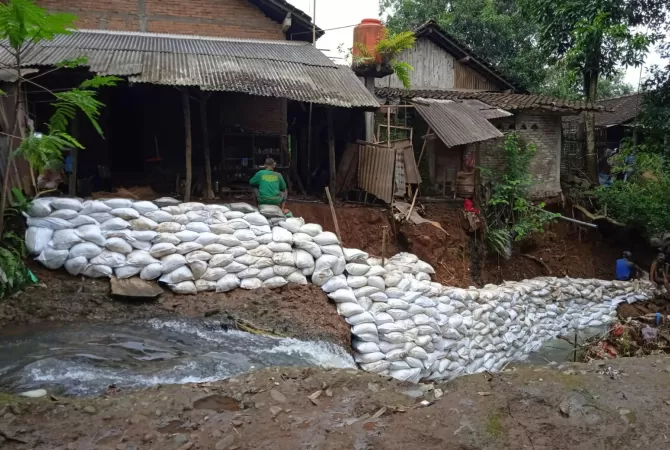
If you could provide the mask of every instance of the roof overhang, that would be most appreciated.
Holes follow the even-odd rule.
[[[283,23],[288,13],[291,13],[291,25],[286,32],[287,37],[291,40],[296,40],[312,42],[314,24],[311,17],[299,9],[284,0],[247,0],[251,3],[258,7],[265,14],[270,18],[279,23]],[[316,26],[316,34],[317,40],[326,33]]]

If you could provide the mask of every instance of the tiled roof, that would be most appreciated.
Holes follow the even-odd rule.
[[[607,111],[595,113],[595,125],[598,127],[604,127],[623,124],[630,122],[636,118],[642,106],[644,98],[644,93],[638,94],[631,94],[612,98],[598,101],[597,105]],[[584,120],[582,115],[577,116],[567,117],[562,119],[567,122],[580,122]]]
[[[539,95],[521,94],[501,92],[473,91],[438,90],[410,90],[390,88],[376,88],[375,93],[378,98],[398,98],[408,100],[415,98],[425,98],[447,100],[459,100],[474,99],[479,100],[493,107],[509,110],[541,109],[572,114],[588,110],[603,110],[602,106],[596,106],[584,101],[563,100]]]

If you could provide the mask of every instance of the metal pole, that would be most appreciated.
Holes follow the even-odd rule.
[[[313,44],[316,48],[316,0],[314,0],[313,3]]]

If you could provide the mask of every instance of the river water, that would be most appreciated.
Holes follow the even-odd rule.
[[[301,366],[331,368],[355,368],[355,364],[348,352],[333,344],[322,342],[310,342],[287,338],[280,339],[235,331],[224,331],[217,322],[201,320],[168,320],[153,319],[115,324],[70,324],[61,328],[0,337],[0,391],[19,392],[41,388],[60,395],[93,395],[102,393],[111,385],[124,389],[142,388],[159,384],[176,384],[215,381],[235,376],[251,370],[272,366]]]

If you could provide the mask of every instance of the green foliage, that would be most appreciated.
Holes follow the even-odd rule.
[[[375,48],[376,54],[380,57],[382,66],[387,66],[393,71],[406,89],[410,89],[410,79],[409,72],[413,70],[412,66],[405,62],[399,61],[395,58],[403,51],[412,47],[415,42],[415,37],[413,32],[409,31],[405,31],[397,33],[390,33],[388,29],[384,28],[383,33]],[[374,64],[372,56],[365,45],[359,42],[354,43],[360,55],[353,58],[353,65],[356,66]]]
[[[504,256],[509,255],[508,251],[500,251],[509,248],[508,243],[511,239],[518,242],[528,238],[533,232],[542,232],[546,224],[554,221],[557,215],[544,210],[544,203],[535,207],[529,198],[528,191],[533,182],[530,164],[537,150],[534,144],[524,144],[517,133],[510,133],[506,137],[502,151],[505,156],[505,168],[499,176],[494,176],[491,196],[485,206],[485,212],[487,223],[487,239],[490,249]]]
[[[0,241],[0,298],[4,298],[5,296],[23,288],[31,283],[32,278],[30,272],[24,264],[23,260],[26,256],[26,251],[25,242],[18,235],[13,232],[6,232]]]
[[[0,39],[6,39],[15,51],[21,51],[26,44],[34,43],[44,40],[50,40],[60,34],[70,34],[77,16],[69,14],[58,13],[52,14],[34,4],[33,0],[9,0],[6,4],[0,2]]]
[[[567,69],[564,64],[558,64],[547,69],[547,77],[537,92],[542,95],[571,100],[583,100],[585,96],[583,89],[583,82],[578,78],[576,73]],[[624,71],[620,70],[610,77],[600,79],[597,88],[597,99],[600,100],[631,94],[635,91],[634,87],[624,81]]]

